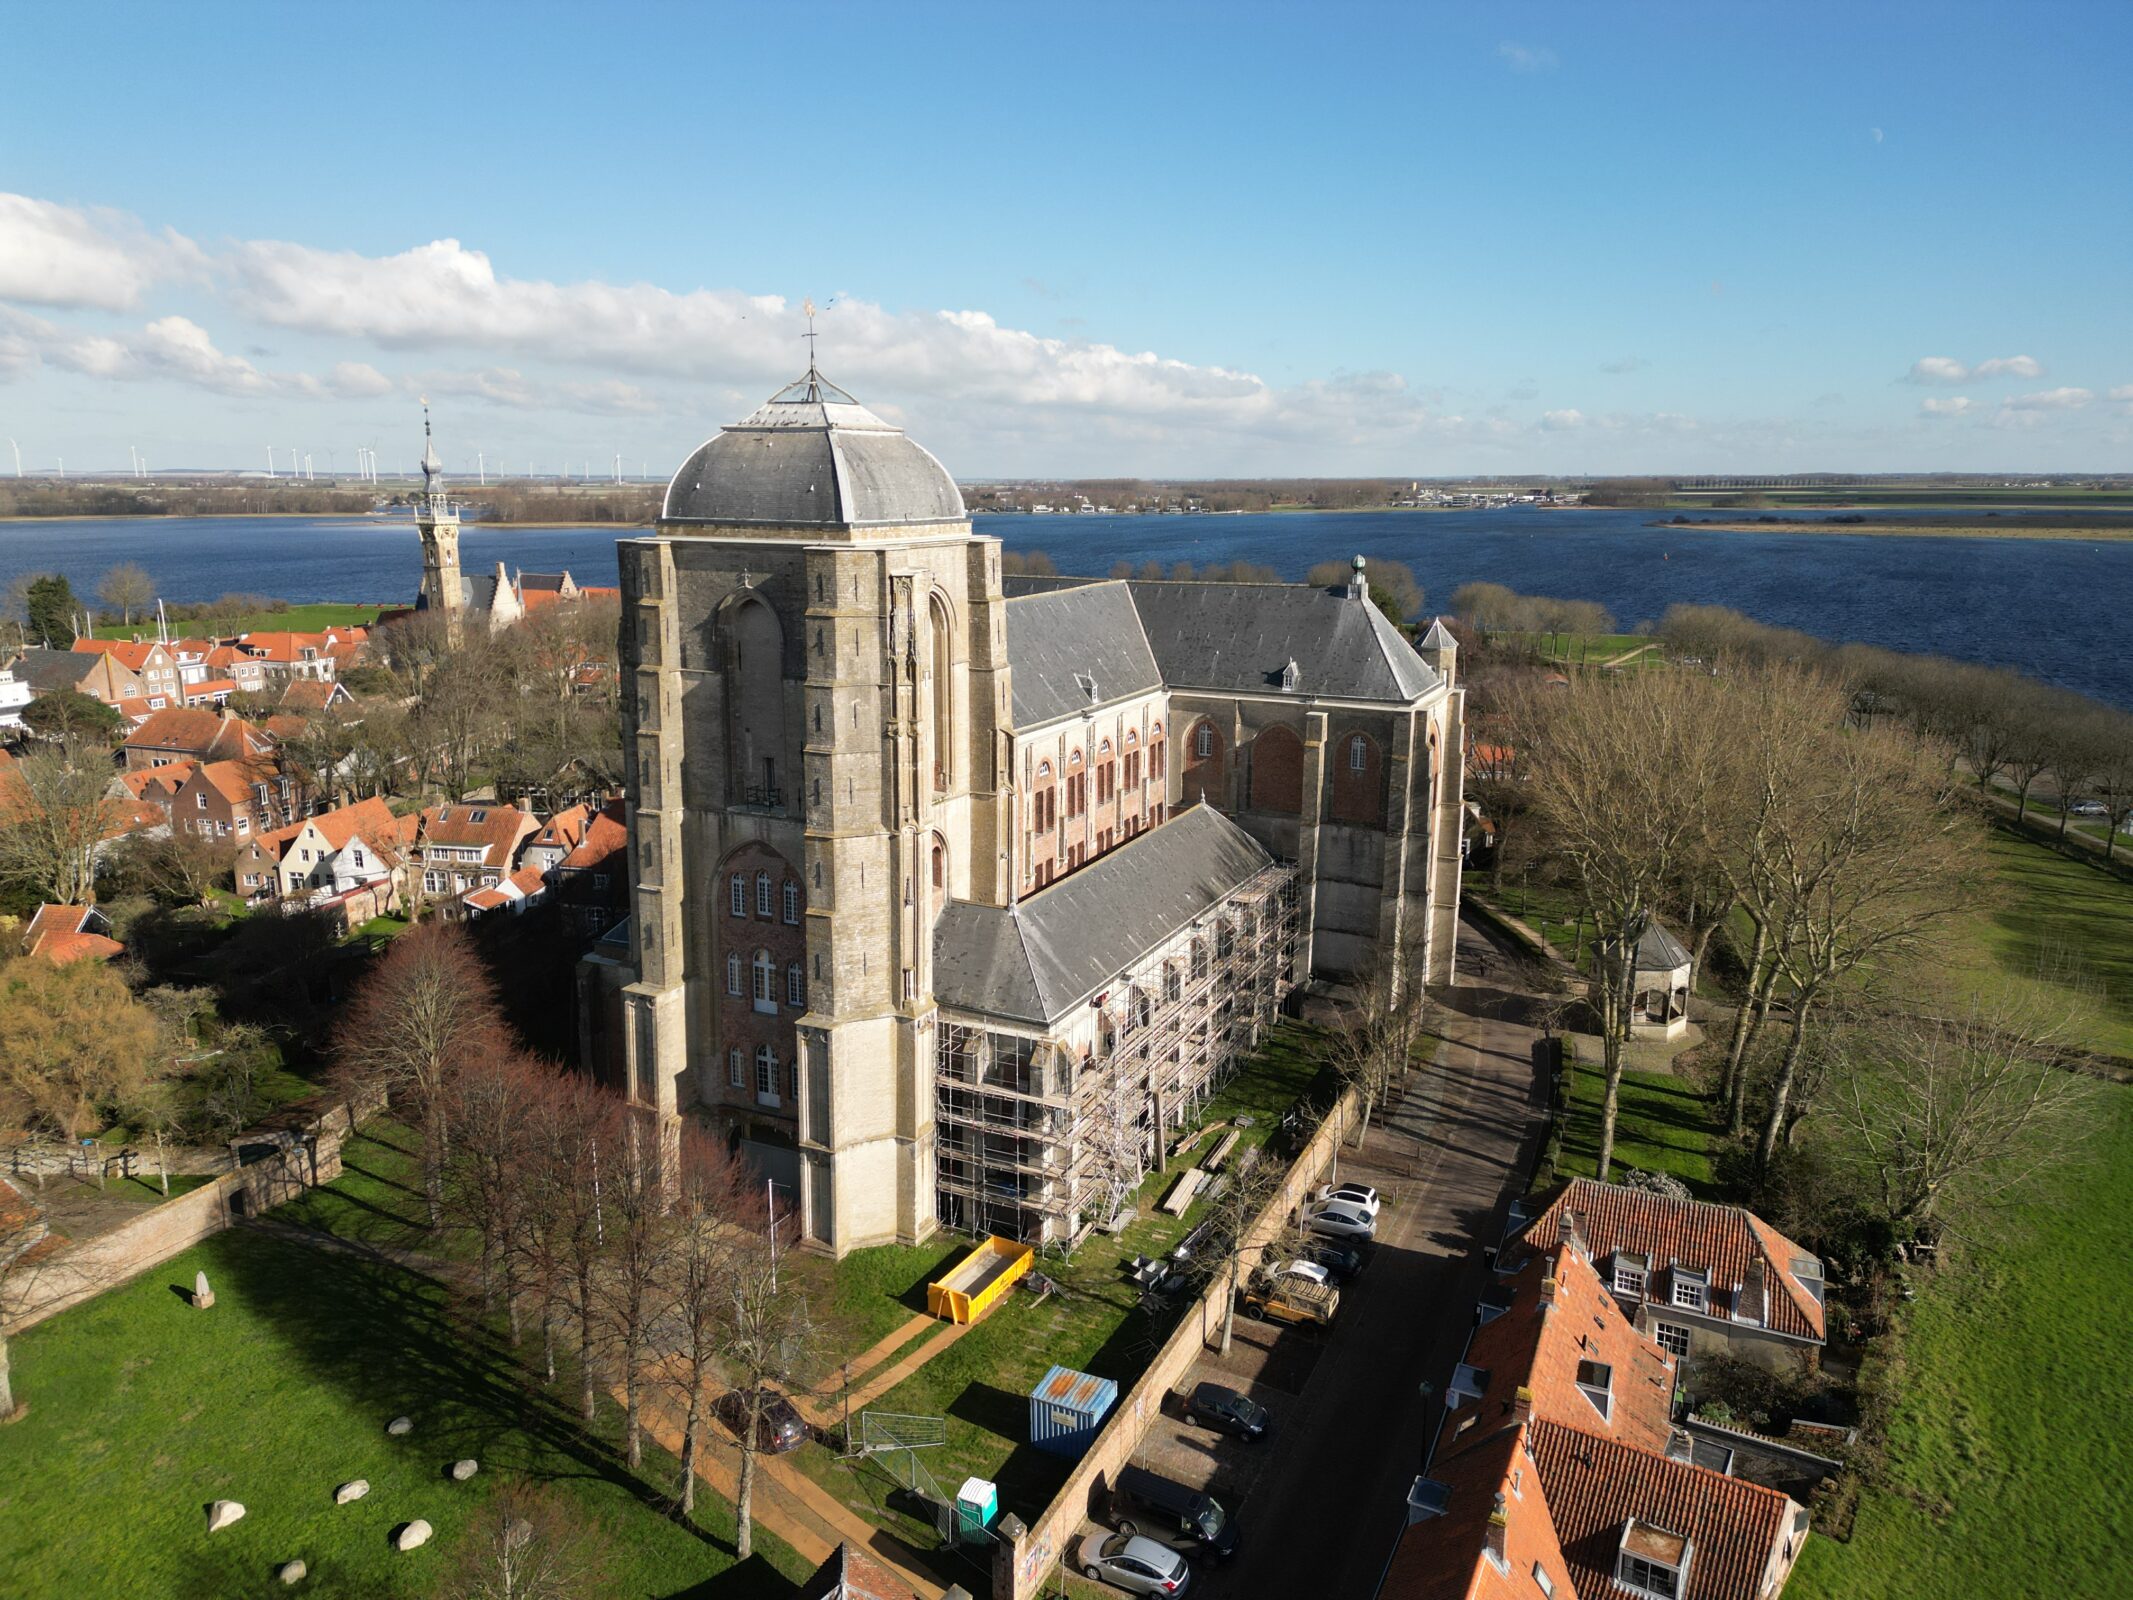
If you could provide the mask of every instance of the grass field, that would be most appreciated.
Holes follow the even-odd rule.
[[[284,610],[259,612],[239,617],[233,623],[219,622],[215,625],[224,633],[262,631],[317,632],[336,627],[367,626],[374,621],[381,607],[376,604],[323,602],[291,604]],[[155,631],[153,612],[129,626],[115,622],[94,629],[95,638],[127,640],[136,634],[152,636]],[[170,627],[173,636],[185,636],[195,628],[195,623],[172,621]]]
[[[2006,829],[1994,828],[1988,845],[1998,884],[1955,928],[1956,960],[1985,991],[2029,995],[2053,1011],[2076,1005],[2088,1044],[2106,1054],[2133,1059],[2133,885]]]
[[[1849,1544],[1811,1538],[1787,1592],[1788,1600],[1941,1600],[1955,1595],[2102,1596],[2133,1594],[2133,1538],[2126,1486],[2133,1473],[2133,1404],[2127,1400],[2125,1308],[2133,1302],[2133,1269],[2119,1221],[2133,1208],[2133,1089],[2111,1085],[2093,1147],[1963,1248],[1956,1269],[1929,1281],[1909,1314],[1903,1391],[1890,1432],[1888,1481],[1866,1494]]]
[[[735,1563],[730,1512],[708,1495],[691,1523],[669,1514],[674,1463],[655,1450],[633,1475],[605,1441],[619,1430],[604,1416],[599,1440],[515,1368],[508,1351],[452,1314],[439,1284],[386,1262],[243,1230],[226,1233],[14,1340],[15,1389],[30,1411],[0,1439],[0,1595],[215,1597],[275,1593],[274,1566],[300,1556],[311,1569],[303,1593],[339,1597],[439,1597],[466,1593],[450,1576],[471,1517],[507,1476],[551,1483],[571,1518],[606,1544],[612,1580],[600,1593],[638,1598],[778,1596],[805,1570],[790,1550],[759,1532],[757,1559]],[[435,1540],[405,1556],[389,1548],[391,1530],[415,1516],[433,1523]],[[225,1496],[246,1504],[246,1518],[209,1538],[203,1506]],[[206,1270],[217,1304],[200,1312],[176,1291]],[[369,1497],[335,1508],[333,1486],[355,1476],[370,1480]],[[447,1481],[446,1466],[464,1455],[481,1461],[481,1475],[465,1486]],[[407,1438],[388,1438],[385,1423],[404,1412],[418,1424]]]
[[[1722,1131],[1702,1094],[1690,1081],[1667,1074],[1624,1070],[1620,1086],[1616,1135],[1609,1177],[1619,1182],[1630,1169],[1667,1172],[1682,1180],[1698,1198],[1720,1199],[1710,1155]],[[1559,1176],[1591,1176],[1596,1174],[1605,1074],[1598,1065],[1579,1064],[1572,1068],[1570,1106],[1562,1124],[1557,1170]]]

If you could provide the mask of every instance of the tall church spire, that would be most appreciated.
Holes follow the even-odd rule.
[[[423,399],[425,445],[421,464],[425,489],[416,510],[417,526],[425,558],[421,605],[445,617],[448,640],[457,646],[462,613],[466,605],[465,587],[460,573],[458,547],[459,519],[443,487],[441,462],[435,454],[427,397]]]

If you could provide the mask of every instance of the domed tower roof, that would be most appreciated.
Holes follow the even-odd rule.
[[[807,374],[694,451],[670,482],[662,510],[662,522],[809,527],[866,527],[963,521],[967,515],[955,481],[931,454],[810,368]]]

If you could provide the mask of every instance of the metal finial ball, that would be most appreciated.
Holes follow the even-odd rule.
[[[1352,565],[1354,570],[1359,573],[1365,569],[1366,563],[1365,557],[1359,553],[1353,559]]]

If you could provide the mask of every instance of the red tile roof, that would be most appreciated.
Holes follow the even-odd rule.
[[[580,804],[552,814],[536,835],[529,841],[529,845],[561,848],[567,852],[575,848],[583,837],[590,815],[587,805]]]
[[[626,828],[614,811],[614,807],[595,814],[577,846],[559,865],[559,871],[581,871],[596,867],[627,848],[628,836]]]
[[[1804,1534],[1804,1520],[1794,1529],[1795,1503],[1775,1490],[1545,1421],[1531,1427],[1531,1453],[1539,1466],[1554,1527],[1579,1600],[1639,1600],[1613,1580],[1624,1526],[1631,1518],[1690,1539],[1689,1571],[1682,1600],[1755,1600],[1764,1594],[1764,1577],[1784,1543]]]
[[[1576,1230],[1596,1263],[1620,1250],[1649,1256],[1649,1279],[1656,1296],[1665,1273],[1675,1266],[1709,1273],[1713,1315],[1726,1318],[1734,1311],[1733,1293],[1761,1270],[1765,1286],[1764,1325],[1770,1332],[1817,1343],[1825,1338],[1824,1306],[1807,1284],[1821,1282],[1819,1260],[1743,1208],[1674,1198],[1621,1185],[1577,1178],[1530,1223],[1504,1264],[1515,1265],[1517,1249],[1549,1249],[1561,1236],[1561,1215],[1566,1205],[1574,1217]]]
[[[41,904],[27,927],[22,943],[23,954],[40,957],[60,966],[82,959],[108,960],[124,953],[123,946],[91,925],[105,920],[92,906]]]
[[[1555,1600],[1578,1600],[1552,1522],[1542,1476],[1530,1456],[1524,1427],[1499,1427],[1453,1461],[1428,1473],[1445,1493],[1443,1513],[1412,1524],[1403,1533],[1379,1591],[1380,1600],[1538,1600],[1545,1593],[1532,1575],[1538,1565],[1554,1587]],[[1487,1552],[1487,1541],[1499,1497],[1502,1504],[1503,1564],[1500,1568]]]
[[[165,805],[191,775],[197,764],[189,760],[179,760],[156,767],[119,773],[119,780],[136,800],[157,800]],[[160,795],[150,795],[149,790],[161,791]]]
[[[208,707],[171,707],[155,713],[124,740],[129,749],[173,751],[205,759],[222,759],[267,752],[272,742],[243,718]]]
[[[1440,1456],[1456,1453],[1521,1413],[1610,1437],[1641,1449],[1664,1453],[1670,1436],[1675,1363],[1663,1349],[1637,1331],[1607,1292],[1592,1264],[1575,1247],[1559,1246],[1548,1254],[1532,1256],[1506,1286],[1514,1296],[1509,1308],[1474,1330],[1463,1364],[1487,1373],[1485,1392],[1447,1411],[1438,1448]],[[1605,1417],[1579,1385],[1579,1367],[1586,1361],[1606,1368],[1608,1407]]]
[[[104,654],[112,657],[136,673],[145,671],[152,657],[162,648],[156,640],[136,641],[99,640],[86,637],[76,637],[72,647],[75,652]],[[165,652],[166,660],[158,665],[175,665],[174,660]]]
[[[459,848],[482,848],[485,852],[482,864],[497,868],[508,868],[522,838],[534,830],[535,820],[515,807],[499,804],[473,804],[461,802],[432,808],[424,813],[424,843]]]

